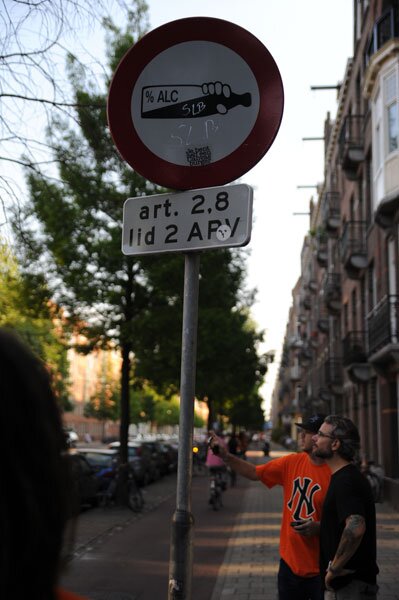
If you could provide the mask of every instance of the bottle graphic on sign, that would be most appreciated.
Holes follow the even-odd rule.
[[[250,93],[237,94],[232,91],[229,85],[218,82],[212,82],[199,85],[184,84],[180,85],[162,85],[146,86],[142,88],[141,99],[141,117],[148,119],[154,118],[171,119],[198,118],[218,114],[223,115],[236,106],[250,107],[252,101]]]

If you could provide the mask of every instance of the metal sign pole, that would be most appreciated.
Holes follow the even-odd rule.
[[[198,305],[200,253],[193,252],[185,254],[184,291],[182,338],[180,402],[179,441],[179,456],[178,463],[176,508],[172,521],[169,573],[169,587],[168,600],[191,600],[192,569],[193,555],[192,531],[194,520],[191,511],[192,455],[196,367],[197,337]]]

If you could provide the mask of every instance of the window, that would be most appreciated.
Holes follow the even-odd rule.
[[[387,107],[388,125],[388,153],[392,152],[398,149],[398,107],[396,102]]]
[[[374,121],[375,125],[374,132],[374,139],[373,143],[374,151],[374,160],[375,172],[377,173],[382,165],[381,138],[382,133],[381,130],[381,96],[383,96],[378,89],[374,103]]]
[[[384,91],[387,120],[387,154],[398,149],[398,136],[399,132],[398,123],[398,109],[397,86],[397,73],[395,70],[385,78],[384,85]]]
[[[346,334],[349,330],[348,308],[348,303],[345,303],[343,306],[343,315],[344,327],[344,331]]]
[[[355,288],[352,292],[351,297],[351,312],[352,330],[355,331],[357,330],[357,293]]]
[[[372,138],[373,156],[373,211],[377,210],[383,199],[389,194],[397,190],[399,185],[399,61],[396,57],[382,68],[376,80],[375,93],[372,99],[372,128],[373,134]]]
[[[376,282],[374,265],[370,263],[368,270],[368,278],[367,276],[368,284],[367,292],[368,294],[368,310],[371,311],[377,303],[376,298]]]

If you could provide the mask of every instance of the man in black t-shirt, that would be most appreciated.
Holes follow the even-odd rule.
[[[324,503],[320,527],[320,572],[325,574],[325,599],[332,598],[339,600],[359,600],[363,599],[374,600],[377,596],[376,576],[378,572],[376,560],[376,521],[374,501],[369,483],[353,463],[356,453],[360,446],[360,438],[357,428],[350,419],[330,414],[326,419],[313,439],[314,443],[313,453],[318,457],[323,458],[332,471],[331,481]]]

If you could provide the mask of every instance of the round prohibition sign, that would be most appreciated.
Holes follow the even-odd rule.
[[[109,92],[107,109],[109,125],[114,142],[123,159],[140,174],[154,183],[177,190],[224,185],[237,179],[258,163],[273,143],[281,123],[284,101],[283,85],[278,68],[271,54],[261,42],[247,30],[227,21],[206,17],[193,17],[170,22],[148,33],[125,54],[114,73]]]

